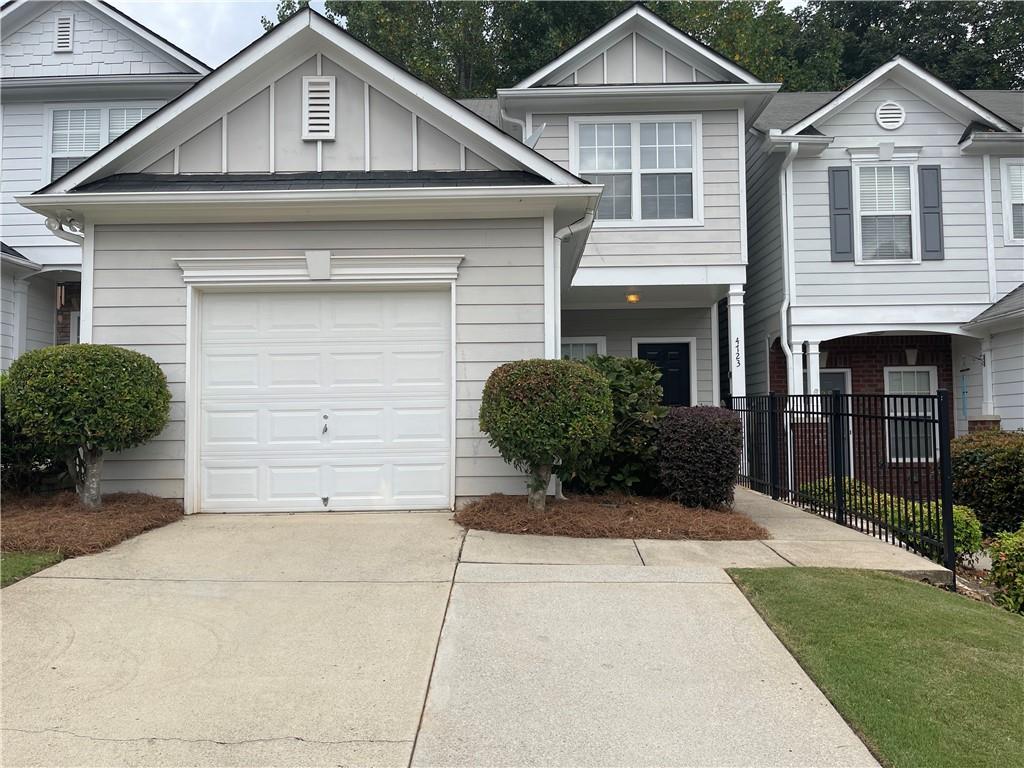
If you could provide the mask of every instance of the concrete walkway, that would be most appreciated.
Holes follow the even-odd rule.
[[[869,753],[753,610],[722,569],[729,565],[782,566],[865,546],[860,535],[742,492],[739,503],[781,537],[769,541],[712,543],[561,539],[464,532],[443,514],[197,516],[151,532],[100,555],[70,560],[2,591],[3,766],[135,765],[586,766],[592,765],[875,766]],[[875,549],[859,563],[896,567]]]

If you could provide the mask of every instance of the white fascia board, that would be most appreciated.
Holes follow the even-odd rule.
[[[726,265],[720,264],[710,265],[689,264],[683,265],[612,267],[591,267],[581,266],[576,270],[571,287],[600,286],[706,285],[741,284],[746,283],[746,268],[743,264]]]
[[[811,156],[818,156],[835,141],[835,137],[822,135],[811,135],[791,136],[778,133],[770,133],[765,135],[762,147],[766,152],[788,152],[793,143],[798,145],[798,156],[802,157]]]
[[[958,145],[963,155],[1006,154],[1012,156],[1018,156],[1024,153],[1024,133],[1001,133],[975,132]]]
[[[939,94],[953,102],[975,118],[988,123],[1003,131],[1015,131],[1019,130],[994,113],[986,109],[957,90],[901,56],[897,56],[892,60],[879,67],[840,93],[830,101],[795,124],[783,131],[783,135],[795,135],[820,121],[827,119],[840,111],[889,75],[903,75],[933,89]]]
[[[444,216],[451,218],[510,217],[533,217],[557,207],[579,218],[586,210],[595,207],[603,188],[600,184],[523,186],[321,190],[225,191],[37,194],[17,197],[19,204],[45,216],[68,212],[92,224],[100,223],[286,221],[408,217],[413,218]]]
[[[659,96],[683,96],[706,95],[723,96],[774,95],[779,89],[782,83],[697,83],[630,85],[555,86],[532,90],[513,88],[497,89],[498,98],[517,102],[559,100],[571,96],[595,97],[614,96],[623,96],[627,97],[640,95]]]
[[[639,20],[645,21],[677,43],[745,83],[756,83],[760,82],[752,75],[719,54],[697,42],[660,18],[641,5],[633,5],[557,58],[514,86],[515,89],[526,89],[536,85],[561,69],[570,67],[575,60],[583,58],[590,51],[599,47],[604,42],[628,25]],[[633,30],[643,32],[642,28]]]

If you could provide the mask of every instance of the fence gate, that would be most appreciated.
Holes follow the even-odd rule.
[[[951,398],[945,389],[934,395],[867,395],[843,394],[837,390],[827,394],[807,395],[770,394],[731,398],[728,405],[743,419],[744,451],[740,472],[741,485],[791,503],[845,525],[930,558],[953,570],[955,563],[950,445]]]

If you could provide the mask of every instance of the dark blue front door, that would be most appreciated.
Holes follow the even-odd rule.
[[[691,381],[689,343],[675,342],[660,342],[656,343],[637,343],[637,356],[655,364],[662,371],[663,405],[686,406],[692,405],[690,397]]]

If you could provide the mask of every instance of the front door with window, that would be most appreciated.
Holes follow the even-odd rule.
[[[691,379],[689,342],[648,342],[637,344],[637,357],[654,363],[662,372],[663,404],[673,406],[691,406]]]

